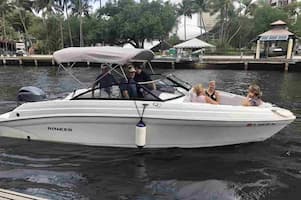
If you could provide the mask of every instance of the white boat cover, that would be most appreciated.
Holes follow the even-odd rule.
[[[109,46],[102,46],[100,47],[71,47],[59,50],[54,52],[53,57],[58,64],[62,63],[73,62],[82,62],[103,63],[107,63],[118,64],[122,65],[134,60],[149,61],[154,57],[154,53],[151,50],[141,49],[126,48]]]

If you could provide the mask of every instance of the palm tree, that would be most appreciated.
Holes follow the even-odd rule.
[[[192,15],[193,11],[194,13],[194,4],[193,0],[183,0],[181,4],[178,5],[178,13],[179,15],[183,15],[184,17],[184,37],[185,41],[187,39],[186,34],[187,36],[186,27],[186,16],[190,17],[191,19]]]
[[[3,34],[3,38],[5,41],[5,49],[7,52],[8,48],[7,41],[6,38],[7,40],[6,36],[7,38],[6,29],[6,14],[10,12],[12,10],[12,6],[11,3],[6,0],[0,0],[0,7],[2,19]]]
[[[241,21],[242,19],[242,17],[249,17],[253,16],[255,11],[258,6],[253,0],[242,0],[242,2],[240,2],[240,5],[236,12],[237,12],[237,16],[239,17],[238,23],[238,27],[237,29],[232,35],[228,41],[229,44],[234,37],[239,33],[242,27]]]
[[[43,22],[45,26],[46,29],[48,29],[47,26],[46,19],[52,16],[55,16],[56,14],[61,12],[61,10],[59,6],[59,2],[56,0],[42,0],[38,1],[35,1],[33,9],[39,13],[41,13],[42,14]],[[49,45],[49,31],[46,31],[46,44]],[[62,33],[62,23],[60,19],[60,29]],[[61,34],[61,45],[63,48],[63,39]]]
[[[208,0],[194,0],[195,10],[199,13],[200,19],[200,25],[201,35],[202,33],[202,28],[205,32],[205,33],[207,32],[206,29],[205,23],[203,18],[202,13],[208,11],[207,4],[208,4]]]
[[[220,38],[222,44],[224,44],[227,31],[227,25],[231,24],[230,23],[230,18],[234,16],[233,14],[235,13],[234,10],[233,0],[211,0],[210,5],[211,10],[211,14],[219,13],[220,22],[219,23],[221,26],[220,30],[220,34],[219,38]]]
[[[73,43],[72,34],[70,22],[69,15],[69,10],[70,10],[72,5],[71,0],[57,0],[61,2],[60,4],[61,4],[64,6],[62,7],[65,13],[67,23],[68,27],[68,33],[70,42],[70,46],[73,47]]]
[[[15,7],[18,12],[20,21],[21,21],[24,30],[25,38],[25,42],[27,39],[30,43],[30,45],[32,45],[32,41],[31,40],[28,36],[28,30],[25,22],[26,12],[32,12],[33,4],[34,3],[30,0],[16,0],[12,1],[12,3]]]
[[[89,4],[89,0],[71,0],[72,4],[71,5],[71,10],[74,15],[78,17],[79,17],[80,25],[80,47],[84,46],[83,31],[83,16],[89,16],[89,9],[92,7]]]

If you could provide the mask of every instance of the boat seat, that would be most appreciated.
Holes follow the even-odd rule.
[[[238,106],[242,104],[242,102],[245,98],[245,97],[238,95],[234,94],[221,91],[218,91],[220,95],[220,104],[223,105],[229,105]]]

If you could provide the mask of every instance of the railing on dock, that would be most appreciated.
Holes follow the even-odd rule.
[[[288,59],[280,57],[276,57],[255,59],[254,56],[241,55],[239,56],[213,55],[205,55],[198,57],[171,57],[157,56],[150,62],[159,65],[163,65],[173,69],[177,68],[178,66],[191,66],[187,68],[197,68],[197,65],[201,64],[203,66],[216,65],[214,66],[222,65],[226,65],[230,68],[236,65],[244,66],[241,68],[247,70],[252,69],[251,65],[261,69],[265,69],[265,65],[276,65],[275,69],[282,69],[287,72],[291,66],[301,65],[301,56],[293,56],[292,59]],[[0,56],[0,65],[9,66],[9,65],[32,66],[55,66],[56,64],[54,60],[52,55],[33,55],[29,56]],[[93,66],[93,63],[82,63],[88,66]],[[196,65],[192,67],[192,65]],[[182,67],[180,68],[186,68]]]

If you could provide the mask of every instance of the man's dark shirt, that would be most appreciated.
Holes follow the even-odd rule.
[[[149,75],[143,71],[142,70],[140,74],[136,73],[134,78],[136,82],[144,82],[151,81],[151,79]],[[143,92],[143,88],[148,87],[148,85],[144,85],[140,86],[138,84],[138,97],[143,98],[144,96]]]
[[[117,84],[117,82],[112,74],[107,73],[107,74],[103,76],[103,74],[101,74],[96,78],[97,82],[98,85],[99,83],[99,88],[104,88],[107,93],[109,94],[111,93],[111,89],[110,91],[112,85]],[[99,78],[102,77],[101,79]]]
[[[128,91],[128,94],[130,98],[133,98],[138,97],[137,88],[136,81],[133,79],[131,78],[127,80],[126,79],[122,79],[120,83],[120,89],[122,93],[123,96],[123,91]]]
[[[136,82],[142,82],[151,81],[151,79],[149,75],[143,71],[142,70],[140,74],[136,73],[134,79]]]

